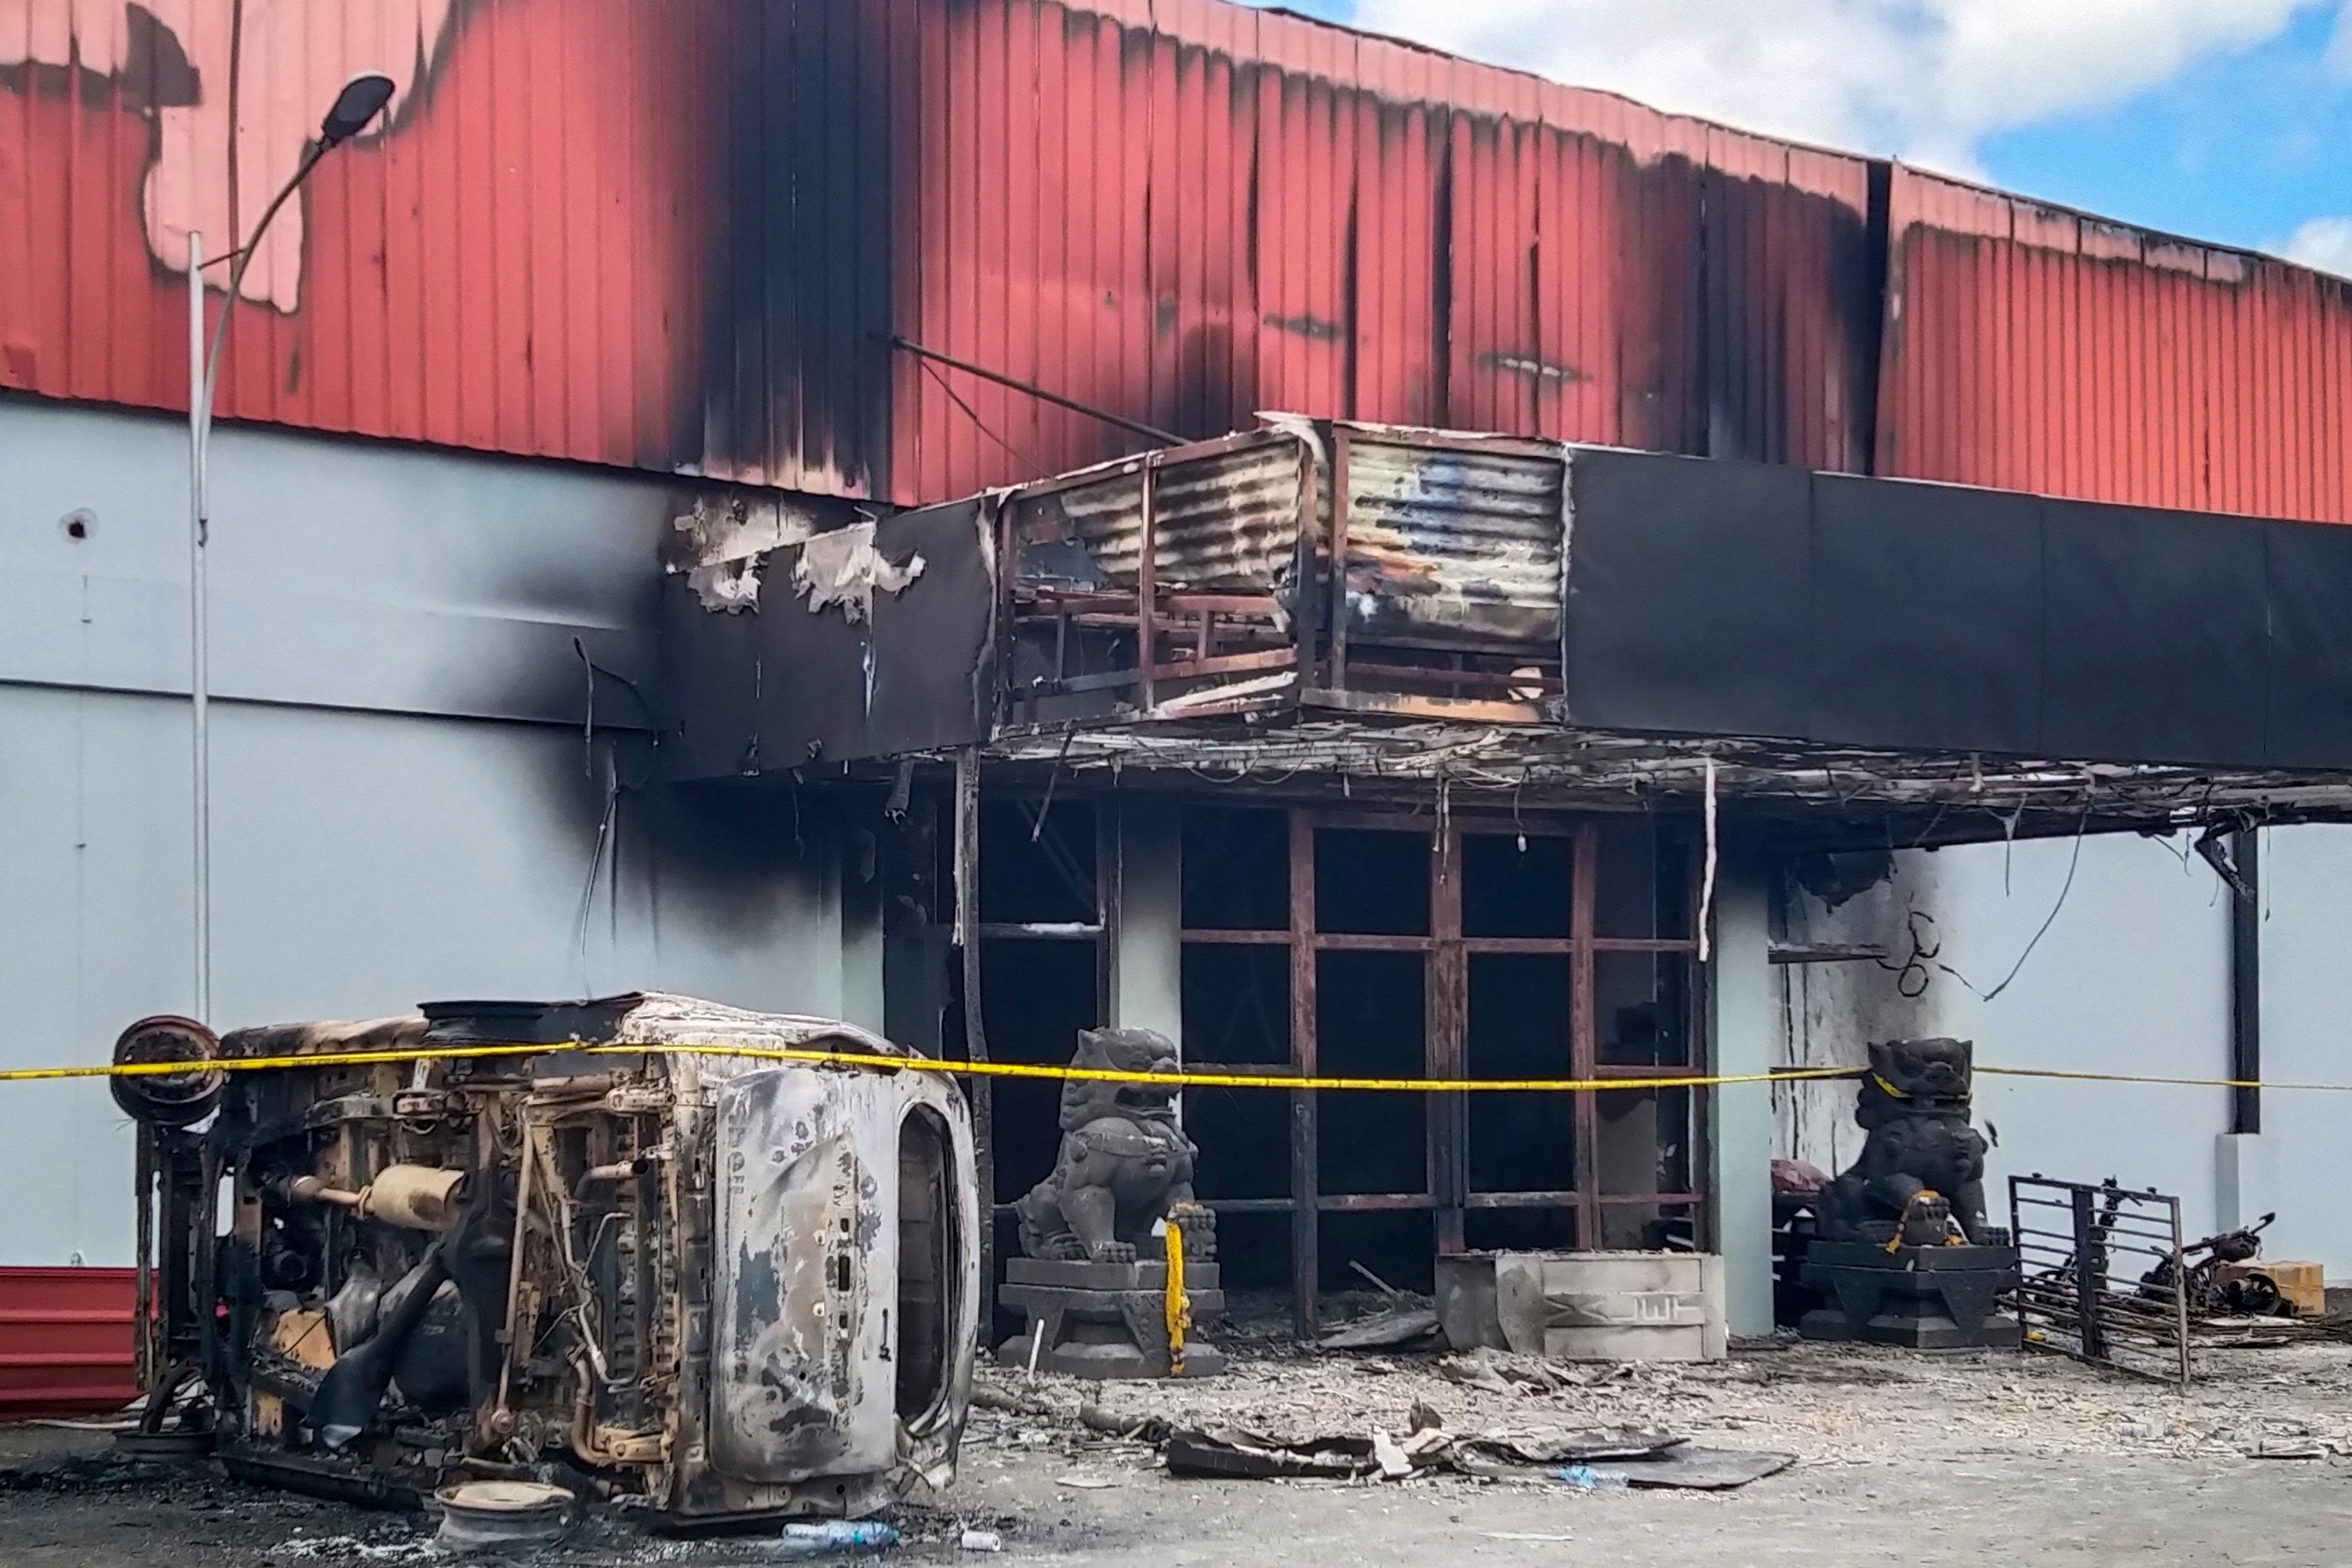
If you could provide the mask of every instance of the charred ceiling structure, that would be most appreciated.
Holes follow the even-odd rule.
[[[1656,1078],[1708,1065],[1709,913],[1719,876],[1776,860],[2026,835],[2201,830],[2352,813],[2352,537],[2325,526],[2187,514],[1501,437],[1273,416],[1260,429],[776,545],[762,535],[677,565],[666,588],[667,769],[676,780],[838,797],[855,847],[844,872],[882,912],[892,1035],[979,1055],[1062,1061],[1077,1028],[1106,1022],[1165,1028],[1188,1062],[1300,1076]],[[1308,1319],[1318,1286],[1363,1259],[1410,1280],[1434,1251],[1510,1244],[1650,1245],[1711,1235],[1707,1093],[1661,1087],[1558,1095],[1192,1092],[1183,1106],[1234,1286],[1287,1286]],[[1052,1086],[1002,1085],[990,1118],[999,1204],[1025,1191],[1052,1160]]]

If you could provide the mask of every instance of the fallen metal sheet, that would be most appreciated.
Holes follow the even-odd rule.
[[[1439,1333],[1439,1321],[1434,1308],[1389,1313],[1348,1325],[1318,1340],[1317,1349],[1331,1351],[1402,1348],[1432,1338]]]
[[[1795,1463],[1795,1455],[1780,1452],[1688,1448],[1677,1439],[1675,1447],[1648,1457],[1564,1460],[1562,1464],[1531,1465],[1496,1458],[1466,1444],[1457,1445],[1448,1462],[1462,1473],[1488,1479],[1540,1482],[1559,1479],[1564,1464],[1575,1464],[1605,1485],[1618,1482],[1642,1490],[1730,1490],[1780,1472]]]
[[[1651,1460],[1595,1462],[1591,1468],[1601,1476],[1622,1476],[1632,1487],[1652,1489],[1729,1490],[1779,1473],[1797,1462],[1795,1455],[1783,1452],[1688,1448],[1684,1446]]]
[[[1662,1427],[1602,1427],[1511,1437],[1487,1436],[1460,1437],[1453,1448],[1457,1464],[1465,1457],[1475,1457],[1505,1464],[1548,1467],[1580,1462],[1656,1458],[1682,1447],[1687,1439]]]
[[[1170,1475],[1213,1479],[1272,1479],[1303,1477],[1353,1479],[1370,1474],[1377,1468],[1370,1436],[1325,1438],[1291,1444],[1241,1428],[1221,1427],[1171,1432],[1163,1456]]]
[[[1363,1479],[1378,1474],[1392,1479],[1439,1469],[1496,1479],[1552,1481],[1571,1465],[1610,1482],[1644,1489],[1729,1490],[1780,1472],[1794,1463],[1797,1456],[1783,1452],[1692,1448],[1678,1435],[1655,1427],[1597,1427],[1522,1437],[1489,1436],[1455,1439],[1436,1429],[1423,1430],[1399,1441],[1381,1432],[1284,1440],[1244,1428],[1229,1427],[1180,1431],[1171,1435],[1164,1452],[1168,1471],[1177,1477],[1255,1479]]]

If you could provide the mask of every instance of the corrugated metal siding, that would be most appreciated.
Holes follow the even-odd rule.
[[[871,332],[887,327],[886,133],[880,8],[730,0],[184,0],[121,37],[123,7],[9,0],[0,5],[0,385],[55,396],[179,408],[186,405],[185,233],[200,219],[209,257],[225,255],[266,204],[341,80],[362,66],[390,68],[400,84],[386,131],[338,151],[319,168],[255,259],[224,366],[218,413],[376,436],[743,478],[852,496],[869,489],[885,384]],[[216,311],[227,268],[211,269]]]
[[[1497,442],[1411,439],[1400,434],[1350,429],[1346,435],[1349,603],[1359,627],[1393,635],[1554,642],[1561,627],[1564,463],[1559,450],[1523,450]]]
[[[1868,162],[1801,150],[1310,22],[1199,0],[1076,6],[998,1],[934,12],[937,70],[893,162],[917,191],[897,247],[919,273],[901,329],[925,344],[1192,437],[1246,425],[1257,409],[1612,443],[1852,469],[1866,456],[1877,302],[1856,287],[1866,270]],[[895,486],[909,500],[1083,465],[1129,448],[1120,431],[958,373],[902,363],[896,370]]]
[[[1296,435],[1267,431],[1235,444],[1232,449],[1199,455],[1171,454],[1154,475],[1154,580],[1160,590],[1270,593],[1296,559],[1301,444]],[[1141,554],[1143,463],[1118,463],[1076,483],[1012,499],[1015,536],[1030,549],[1066,542],[1082,546],[1097,584],[1134,590]]]
[[[1895,308],[1881,311],[1873,166],[1276,13],[1207,0],[163,0],[152,7],[0,0],[0,388],[157,407],[184,403],[184,234],[196,222],[216,256],[256,218],[340,81],[360,65],[389,67],[402,87],[388,130],[334,154],[264,244],[227,362],[223,415],[918,503],[1066,471],[1131,450],[1132,438],[1096,420],[888,348],[892,333],[1188,437],[1247,427],[1260,408],[1861,470],[1876,452],[1895,472],[2305,516],[2345,515],[2343,289],[2284,266],[2155,239],[1900,172]]]
[[[1898,168],[1890,196],[1892,256],[1878,449],[1880,472],[2078,497],[2307,520],[2352,521],[2352,283],[2245,253],[2187,243]]]
[[[0,1268],[0,1421],[105,1412],[120,1409],[138,1396],[133,1329],[136,1320],[135,1271],[129,1268]]]
[[[917,501],[1066,470],[1129,449],[1128,437],[1087,417],[887,350],[891,332],[1186,435],[1244,428],[1260,407],[1851,465],[1854,430],[1841,391],[1858,338],[1832,266],[1858,245],[1864,167],[1288,16],[1204,0],[183,0],[142,23],[69,0],[0,4],[0,272],[31,285],[0,291],[0,384],[55,395],[170,407],[185,402],[184,235],[196,220],[217,257],[258,214],[334,87],[359,65],[389,67],[402,83],[388,131],[334,154],[264,246],[231,343],[222,415]]]

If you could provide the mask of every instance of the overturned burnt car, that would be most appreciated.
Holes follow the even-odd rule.
[[[185,1070],[111,1079],[118,1099],[140,1124],[141,1357],[156,1422],[178,1395],[184,1430],[206,1430],[233,1474],[353,1500],[402,1504],[467,1478],[552,1474],[677,1526],[871,1511],[919,1481],[946,1483],[967,1410],[977,1326],[979,1224],[970,1114],[955,1082],[939,1072],[761,1058],[780,1049],[906,1057],[905,1050],[841,1022],[740,1011],[679,997],[632,995],[583,1003],[450,1002],[375,1023],[296,1023],[213,1034],[185,1019],[142,1019],[116,1045],[117,1061],[185,1062]]]

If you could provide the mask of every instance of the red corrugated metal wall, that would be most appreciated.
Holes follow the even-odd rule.
[[[1890,195],[1892,256],[1878,451],[1883,473],[2119,502],[2309,520],[2352,521],[2352,283],[2237,251],[2192,245],[1898,168]]]
[[[0,1268],[0,1421],[117,1410],[137,1396],[134,1343],[135,1271],[127,1268]]]
[[[184,404],[184,234],[198,224],[215,256],[247,230],[342,77],[362,65],[391,68],[401,89],[386,130],[333,155],[264,244],[233,343],[222,413],[312,427],[917,501],[1064,468],[1124,450],[1131,439],[1096,421],[889,350],[893,332],[1187,436],[1246,425],[1262,408],[1491,429],[1805,465],[2032,485],[2078,494],[2346,517],[2341,395],[2351,331],[2337,286],[2230,252],[2182,250],[1909,173],[1733,131],[1285,15],[1201,0],[163,0],[149,7],[0,0],[0,388],[152,406]],[[1888,214],[1895,215],[1895,293],[1881,300]]]
[[[1214,434],[1274,407],[1403,423],[1467,426],[1850,469],[1867,455],[1877,302],[1865,293],[1869,166],[1293,18],[1198,0],[1151,6],[982,4],[950,7],[927,29],[926,112],[899,120],[901,321],[917,340],[1188,435]],[[1127,439],[1107,426],[948,371],[904,361],[896,368],[896,473],[902,496],[948,495],[981,478],[1055,471],[1118,453]]]

